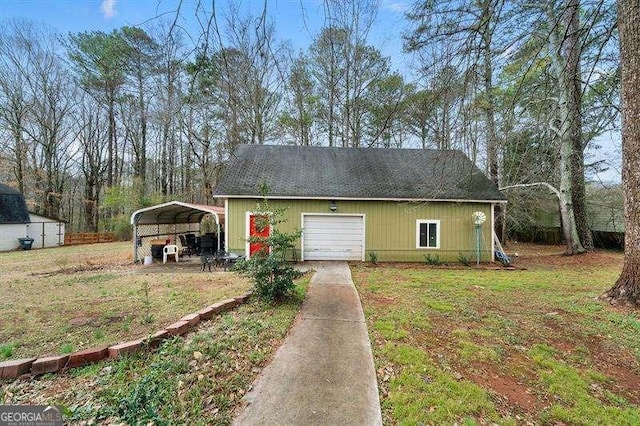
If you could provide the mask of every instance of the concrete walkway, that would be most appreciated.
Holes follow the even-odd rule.
[[[233,423],[238,425],[378,425],[382,423],[374,364],[362,308],[359,297],[351,279],[350,269],[345,262],[324,262],[313,265],[317,271],[313,277],[298,320],[284,343],[278,350],[272,363],[266,367],[255,383],[253,388],[245,397],[246,406]]]

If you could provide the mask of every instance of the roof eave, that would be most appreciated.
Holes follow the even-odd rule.
[[[468,203],[494,203],[507,204],[509,201],[502,199],[462,199],[440,198],[386,198],[382,197],[378,198],[366,197],[344,197],[322,196],[294,196],[268,195],[267,199],[297,200],[295,199],[306,200],[327,200],[360,201],[382,201],[405,202],[445,202]],[[245,198],[250,199],[261,199],[265,196],[256,194],[252,195],[245,194],[243,195],[236,195],[214,194],[214,197],[220,198],[237,199]]]

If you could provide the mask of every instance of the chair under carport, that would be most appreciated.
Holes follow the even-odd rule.
[[[152,256],[152,243],[162,243],[163,247],[168,244],[181,245],[185,249],[181,236],[202,234],[201,223],[205,216],[211,215],[215,223],[216,231],[213,236],[212,245],[213,253],[217,250],[224,250],[225,245],[224,234],[224,208],[222,207],[194,204],[177,201],[173,201],[137,210],[131,215],[131,222],[133,229],[133,259],[136,264],[148,256]]]

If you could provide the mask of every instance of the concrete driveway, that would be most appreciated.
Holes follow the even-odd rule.
[[[316,425],[321,424],[378,425],[382,423],[374,363],[360,299],[351,279],[350,269],[345,262],[323,262],[312,265],[318,271],[314,274],[298,319],[284,343],[278,350],[271,364],[264,369],[251,390],[245,397],[246,406],[234,421],[235,425]]]

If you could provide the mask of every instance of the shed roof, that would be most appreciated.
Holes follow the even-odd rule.
[[[224,197],[261,197],[260,187],[263,182],[268,185],[268,196],[272,198],[365,199],[370,200],[441,200],[506,202],[506,198],[462,152],[456,150],[389,149],[251,145],[241,145],[236,149],[213,195]]]
[[[32,211],[29,211],[29,214],[32,219],[33,217],[47,219],[59,222],[69,223],[69,221],[55,216],[49,216],[41,214],[36,213]]]
[[[608,205],[588,202],[586,203],[587,211],[587,217],[589,228],[593,231],[615,233],[625,233],[624,210],[622,206]]]
[[[30,218],[24,198],[20,192],[9,186],[0,183],[0,224],[13,224],[30,223]]]
[[[220,207],[194,204],[177,201],[173,201],[141,209],[134,212],[131,217],[131,224],[167,224],[190,223],[199,223],[205,215],[212,214],[215,218],[217,223],[221,224],[224,223],[224,208]]]

